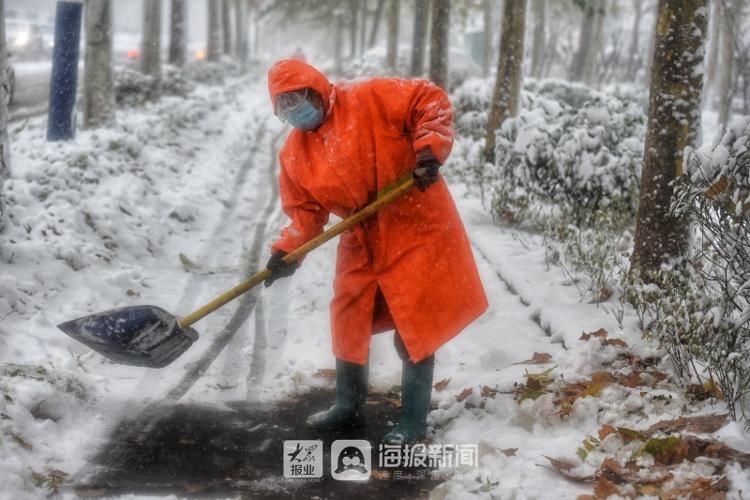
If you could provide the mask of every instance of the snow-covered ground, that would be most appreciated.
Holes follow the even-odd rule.
[[[285,223],[275,193],[275,155],[285,132],[271,113],[263,78],[254,75],[229,80],[223,87],[199,86],[187,99],[168,98],[142,109],[119,111],[117,125],[105,130],[81,131],[72,144],[46,144],[43,119],[33,119],[13,129],[13,178],[4,186],[8,201],[6,226],[0,237],[0,499],[39,498],[82,469],[120,419],[137,414],[151,402],[168,398],[214,405],[243,399],[273,401],[331,382],[319,370],[335,367],[330,345],[328,306],[331,296],[336,243],[330,243],[310,254],[294,277],[253,292],[260,300],[250,318],[242,317],[242,301],[233,303],[195,325],[203,335],[187,353],[168,368],[157,370],[115,365],[63,335],[54,325],[79,316],[123,305],[154,304],[176,313],[187,313],[257,269],[268,257],[268,243]],[[438,408],[429,418],[435,442],[479,445],[479,467],[447,472],[448,481],[433,491],[434,498],[570,498],[593,491],[590,484],[571,481],[552,470],[546,457],[570,459],[581,473],[592,473],[606,456],[625,456],[632,451],[617,433],[605,437],[581,460],[575,456],[583,441],[599,432],[603,425],[642,430],[661,420],[726,412],[721,404],[687,401],[679,387],[657,375],[669,369],[656,361],[645,384],[608,383],[572,399],[562,412],[558,399],[565,384],[587,381],[604,370],[622,378],[633,373],[634,359],[655,359],[659,350],[641,338],[634,315],[626,306],[621,327],[611,310],[621,307],[613,300],[604,304],[583,303],[564,271],[547,265],[539,237],[496,227],[480,203],[457,185],[451,187],[473,244],[475,255],[490,301],[490,311],[437,353],[434,400]],[[391,333],[372,338],[370,383],[383,392],[400,383],[401,365],[393,347]],[[231,317],[240,317],[237,333],[201,378],[183,383]],[[739,424],[731,423],[712,435],[738,450],[750,453],[750,439]],[[527,374],[550,370],[548,392],[519,402]],[[730,498],[750,489],[750,472],[729,466]],[[687,465],[675,470],[676,486],[703,472]],[[608,337],[579,338],[604,328]],[[517,364],[536,358],[541,364]]]

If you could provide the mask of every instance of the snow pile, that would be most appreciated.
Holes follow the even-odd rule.
[[[37,487],[53,492],[86,462],[86,457],[99,446],[107,427],[121,417],[123,399],[131,410],[141,403],[130,394],[138,388],[140,398],[164,388],[152,380],[138,386],[144,370],[116,366],[59,332],[55,324],[89,313],[118,306],[175,301],[188,278],[177,257],[178,252],[195,247],[213,227],[213,217],[222,211],[239,167],[235,160],[263,125],[265,119],[247,111],[255,105],[254,95],[265,103],[267,96],[246,78],[228,80],[223,87],[198,86],[186,97],[170,96],[136,109],[119,109],[115,126],[79,132],[74,142],[47,143],[45,119],[26,120],[11,129],[13,162],[12,176],[5,184],[6,210],[0,238],[0,470],[4,493],[15,499],[44,494]]]

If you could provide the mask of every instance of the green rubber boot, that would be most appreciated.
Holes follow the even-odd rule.
[[[336,358],[336,395],[335,404],[327,410],[316,413],[308,417],[306,423],[310,427],[317,430],[330,430],[349,427],[359,427],[365,425],[365,415],[364,410],[367,391],[368,365],[359,365]]]
[[[410,444],[423,439],[426,435],[426,418],[430,408],[434,363],[434,355],[417,363],[413,363],[407,359],[403,361],[402,383],[401,390],[402,412],[399,423],[389,432],[383,438],[384,443],[392,445]]]

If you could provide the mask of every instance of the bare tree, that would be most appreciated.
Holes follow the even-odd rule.
[[[231,4],[230,0],[222,0],[221,8],[222,26],[222,50],[224,55],[231,55],[232,51],[232,37],[231,14]]]
[[[208,20],[207,60],[215,62],[221,60],[222,44],[222,33],[221,4],[222,0],[207,0]]]
[[[387,12],[387,24],[388,28],[386,65],[390,71],[395,71],[397,67],[398,53],[399,29],[399,19],[400,11],[399,7],[400,3],[399,0],[389,0]]]
[[[731,111],[731,103],[734,92],[734,76],[733,72],[734,54],[734,41],[735,35],[733,31],[735,10],[734,6],[731,0],[723,0],[721,22],[720,53],[720,66],[718,86],[717,90],[718,100],[718,126],[723,127],[727,126]]]
[[[634,14],[631,35],[631,40],[627,68],[628,74],[632,75],[636,74],[639,68],[639,52],[640,30],[640,26],[643,14],[643,0],[632,0]]]
[[[367,20],[369,12],[368,9],[368,0],[361,0],[360,15],[359,39],[358,48],[358,54],[361,56],[364,52],[366,44],[367,38]]]
[[[375,46],[380,26],[380,23],[385,4],[385,0],[378,0],[376,6],[373,16],[372,26],[368,43],[368,48],[372,48]]]
[[[85,4],[85,23],[86,37],[84,79],[84,99],[83,122],[85,127],[90,128],[105,125],[113,121],[114,117],[114,105],[112,63],[112,7],[111,0],[87,0]]]
[[[497,73],[490,112],[488,119],[485,146],[485,159],[489,162],[494,162],[495,132],[507,118],[517,115],[518,110],[520,90],[521,85],[524,48],[526,0],[505,0],[503,7],[502,21]]]
[[[350,14],[350,57],[352,58],[356,57],[357,53],[357,44],[358,24],[359,16],[360,0],[349,0]]]
[[[432,20],[430,54],[430,67],[429,74],[430,80],[443,88],[448,88],[449,78],[448,66],[449,62],[449,40],[450,18],[450,0],[432,0]]]
[[[343,71],[343,61],[344,27],[345,17],[342,12],[335,12],[335,23],[334,45],[333,49],[334,53],[335,71],[340,75]]]
[[[414,23],[410,76],[422,76],[424,69],[424,57],[426,50],[426,43],[430,17],[430,8],[431,0],[415,0]]]
[[[483,29],[484,27],[483,38],[482,55],[483,59],[482,68],[482,73],[485,78],[489,76],[489,72],[491,64],[492,46],[493,33],[492,26],[492,0],[482,0],[483,24]]]
[[[684,174],[684,148],[695,143],[700,123],[700,101],[703,76],[700,71],[707,26],[707,0],[659,0],[657,15],[658,20],[655,35],[655,48],[651,76],[649,114],[634,249],[631,261],[632,269],[642,271],[657,271],[663,263],[684,254],[687,246],[687,222],[670,211],[673,189],[672,181]]]
[[[546,14],[545,9],[546,0],[532,0],[532,6],[534,21],[534,28],[532,42],[532,52],[531,75],[535,78],[542,78],[542,73],[543,65],[546,34],[545,29]]]
[[[597,63],[601,41],[604,15],[606,8],[605,0],[582,0],[583,14],[579,37],[578,48],[571,67],[569,78],[574,81],[583,81],[589,85],[594,83],[597,69]]]
[[[705,75],[704,100],[708,100],[712,88],[716,79],[719,54],[719,48],[721,45],[721,27],[723,23],[722,18],[722,0],[711,0],[712,4],[710,19],[710,33],[708,43],[709,49],[707,57],[707,66]]]
[[[169,63],[180,67],[184,66],[186,59],[186,45],[187,9],[186,0],[171,0],[170,29]]]
[[[10,175],[9,137],[8,134],[8,107],[9,93],[10,89],[6,70],[7,64],[7,49],[5,23],[5,0],[0,0],[0,78],[2,82],[0,86],[0,229],[3,225],[2,216],[5,210],[5,202],[2,191],[3,183]]]
[[[235,24],[235,42],[234,44],[235,54],[239,61],[244,64],[247,60],[247,35],[248,31],[247,18],[247,2],[244,0],[234,0]]]
[[[141,71],[154,79],[154,98],[158,93],[161,77],[161,0],[144,0],[143,17],[143,31],[141,57]]]

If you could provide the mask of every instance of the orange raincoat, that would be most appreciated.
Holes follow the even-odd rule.
[[[488,305],[465,230],[443,178],[422,192],[414,189],[339,238],[331,315],[334,356],[361,365],[367,361],[371,334],[396,328],[413,363],[428,357],[485,311]],[[428,147],[442,164],[448,157],[453,143],[453,112],[445,91],[424,80],[376,79],[332,84],[316,69],[301,61],[283,60],[275,64],[268,73],[269,91],[274,102],[279,94],[304,88],[314,89],[324,100],[325,120],[317,130],[305,132],[294,128],[280,153],[281,170],[279,182],[282,205],[291,222],[271,248],[289,252],[321,233],[330,213],[344,218],[374,200],[376,192],[414,170],[417,152]]]

